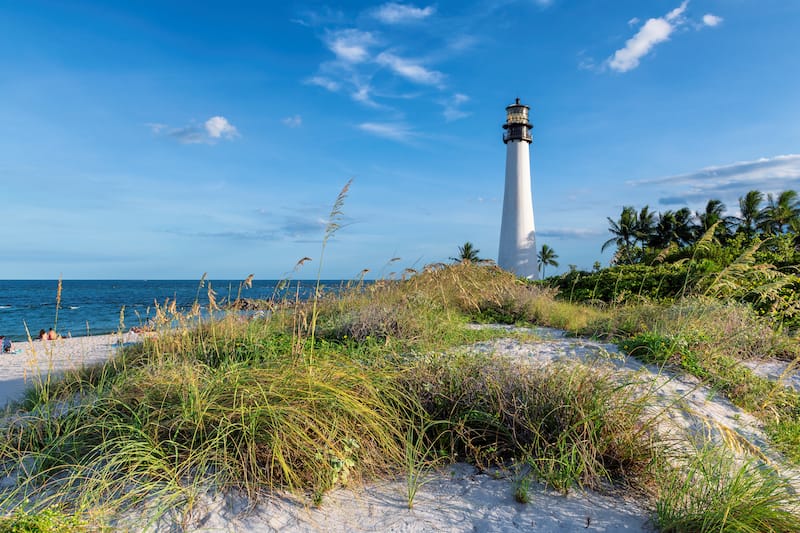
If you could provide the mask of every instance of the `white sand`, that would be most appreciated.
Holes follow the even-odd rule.
[[[513,499],[515,481],[502,475],[479,473],[470,465],[457,464],[431,474],[416,496],[413,509],[407,509],[406,484],[402,479],[369,484],[359,489],[343,488],[328,493],[320,507],[313,507],[285,495],[274,495],[255,505],[237,496],[205,495],[198,504],[189,531],[216,532],[248,532],[291,531],[311,532],[380,531],[505,531],[579,532],[584,531],[628,532],[653,530],[649,522],[650,513],[639,505],[620,496],[603,495],[589,491],[574,491],[565,497],[534,483],[530,489],[532,503],[520,504]],[[623,380],[636,380],[652,390],[655,411],[664,411],[662,433],[680,432],[697,441],[724,441],[745,452],[757,451],[779,463],[780,457],[772,451],[758,421],[700,383],[691,376],[677,376],[619,354],[615,346],[582,339],[565,338],[558,330],[536,329],[531,331],[547,339],[539,342],[521,342],[510,338],[475,344],[468,350],[501,354],[529,364],[544,365],[559,361],[586,363],[611,370]],[[107,359],[115,352],[118,335],[104,335],[46,342],[18,343],[19,354],[3,355],[0,361],[0,402],[18,399],[26,382],[37,376]],[[156,530],[174,530],[176,525],[163,523]]]
[[[576,490],[565,496],[533,482],[529,490],[531,501],[525,505],[514,500],[514,482],[500,473],[479,473],[472,465],[455,464],[431,474],[414,499],[413,508],[408,508],[406,493],[407,484],[402,480],[373,483],[361,489],[339,489],[327,494],[319,507],[307,506],[286,497],[273,497],[249,510],[243,498],[210,498],[201,503],[195,518],[200,525],[194,531],[206,533],[219,532],[337,532],[531,532],[630,532],[653,531],[648,518],[649,514],[635,502],[623,498]]]
[[[14,353],[0,353],[0,410],[9,402],[21,399],[24,389],[50,373],[57,374],[68,369],[73,369],[107,360],[116,350],[120,339],[119,335],[99,335],[71,338],[65,338],[49,341],[14,342]],[[127,333],[122,340],[128,342],[137,340]]]

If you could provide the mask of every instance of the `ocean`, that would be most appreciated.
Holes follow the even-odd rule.
[[[124,329],[144,325],[154,314],[154,303],[164,304],[166,300],[175,301],[178,309],[189,310],[196,299],[202,307],[208,305],[207,282],[201,288],[198,280],[63,280],[61,298],[56,325],[57,280],[0,280],[0,334],[17,341],[27,340],[28,332],[35,339],[40,329],[55,327],[60,335],[81,336],[117,332],[120,326],[120,312],[124,305]],[[253,280],[252,288],[242,288],[242,297],[250,299],[265,299],[287,295],[293,298],[299,286],[301,299],[312,295],[316,281],[292,281],[287,289],[279,280]],[[242,280],[210,280],[218,302],[228,298],[235,299]],[[343,281],[328,280],[320,282],[329,290],[341,287]]]

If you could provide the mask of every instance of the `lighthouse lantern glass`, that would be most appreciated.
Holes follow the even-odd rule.
[[[508,109],[507,116],[507,123],[514,123],[527,122],[527,109],[523,106],[512,106]]]

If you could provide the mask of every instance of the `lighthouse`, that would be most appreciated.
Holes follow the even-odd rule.
[[[506,122],[503,126],[504,131],[503,140],[506,146],[505,187],[498,259],[498,266],[528,279],[538,279],[538,270],[531,183],[529,146],[532,142],[531,130],[533,126],[529,121],[529,107],[521,103],[518,97],[515,103],[506,107]]]

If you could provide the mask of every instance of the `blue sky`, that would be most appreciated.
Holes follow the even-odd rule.
[[[531,154],[537,241],[555,249],[563,272],[570,263],[587,269],[597,260],[607,265],[612,250],[601,255],[600,246],[608,237],[606,216],[617,217],[623,205],[700,209],[710,197],[721,199],[735,215],[737,199],[753,187],[769,193],[800,186],[800,2],[789,0],[547,0],[428,2],[56,2],[30,0],[0,3],[0,194],[2,201],[0,278],[200,278],[284,277],[303,256],[314,258],[294,277],[315,278],[325,221],[339,190],[352,178],[341,227],[324,251],[323,278],[350,278],[367,268],[373,277],[448,259],[464,241],[472,241],[486,258],[497,257],[505,154],[502,138],[503,109],[517,97],[530,106],[535,135]]]

